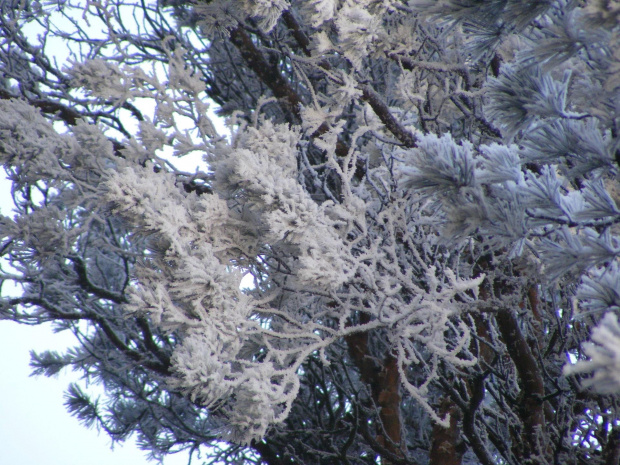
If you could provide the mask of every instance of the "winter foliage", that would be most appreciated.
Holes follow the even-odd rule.
[[[184,448],[201,451],[207,463],[266,464],[618,464],[620,459],[620,206],[620,6],[613,0],[375,1],[198,0],[51,2],[12,0],[0,3],[0,159],[13,185],[14,215],[0,218],[0,282],[18,283],[22,295],[1,297],[0,317],[28,324],[50,323],[77,336],[77,346],[66,353],[34,354],[34,372],[49,375],[69,366],[105,387],[106,399],[97,403],[78,385],[69,387],[66,405],[85,425],[101,427],[116,441],[136,432],[141,445],[155,457]],[[195,156],[203,160],[196,170],[180,170],[179,159]],[[227,122],[222,132],[213,110]]]

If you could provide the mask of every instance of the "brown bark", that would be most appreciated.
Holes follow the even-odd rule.
[[[395,457],[404,458],[404,454],[401,448],[401,429],[400,406],[401,399],[400,390],[400,380],[396,358],[390,352],[379,367],[374,362],[375,358],[370,355],[368,344],[368,333],[357,333],[345,337],[350,355],[358,369],[362,380],[370,386],[373,403],[378,407],[380,424],[377,428],[376,439],[377,443]],[[368,323],[369,315],[363,314],[361,318],[361,323]],[[384,457],[385,464],[392,463],[389,458]]]
[[[476,425],[476,415],[485,395],[485,385],[486,373],[482,373],[468,380],[467,385],[469,397],[469,404],[463,413],[462,429],[470,444],[471,449],[476,455],[482,465],[491,465],[495,464],[495,460],[491,457],[486,446],[478,433],[478,429]],[[488,321],[481,315],[473,315],[475,323],[475,327],[478,338],[478,343],[474,345],[475,341],[472,341],[472,352],[477,356],[479,364],[484,370],[486,366],[492,365],[495,354],[491,347],[491,339]]]
[[[298,95],[283,76],[278,69],[270,64],[254,44],[251,38],[240,26],[230,31],[230,39],[237,49],[248,66],[272,92],[279,102],[284,111],[288,113],[292,122],[298,123],[300,120],[300,106],[301,102]]]
[[[401,432],[400,409],[401,396],[399,391],[400,385],[399,376],[396,358],[390,353],[384,361],[382,369],[379,373],[377,378],[378,382],[376,397],[376,402],[380,408],[379,414],[382,428],[382,433],[377,436],[378,442],[386,448],[398,455],[403,455],[398,446],[401,442]]]
[[[389,110],[388,106],[383,101],[379,95],[368,85],[365,85],[360,87],[363,93],[364,100],[367,101],[375,113],[388,130],[406,147],[413,148],[417,146],[417,140],[416,136],[401,125]]]
[[[520,390],[517,413],[521,421],[520,437],[513,437],[513,451],[516,457],[522,457],[523,464],[536,464],[543,465],[549,463],[549,436],[547,431],[544,404],[545,391],[542,372],[530,345],[521,330],[514,310],[507,308],[501,308],[495,314],[495,318],[499,332],[512,362],[515,366]],[[537,289],[532,287],[525,298],[536,320],[542,320],[540,313]],[[512,286],[506,286],[500,280],[491,284],[494,294],[499,297],[506,295],[513,291]],[[490,298],[489,282],[485,281],[480,289],[480,296],[483,301]],[[482,272],[491,265],[485,260],[481,260],[479,264]],[[526,310],[526,301],[519,305],[521,309]],[[513,429],[513,435],[518,432]]]
[[[459,426],[459,421],[461,418],[461,410],[448,399],[444,398],[441,403],[439,410],[440,416],[450,415],[450,425],[448,429],[436,424],[433,426],[432,437],[432,442],[430,454],[430,465],[461,465],[464,451],[464,449],[460,439],[461,433]]]
[[[521,390],[521,405],[519,411],[519,415],[523,423],[522,438],[522,443],[515,445],[519,448],[523,446],[523,453],[526,463],[547,463],[544,459],[547,449],[545,445],[546,439],[545,417],[543,408],[544,386],[541,372],[534,356],[520,329],[514,312],[509,309],[502,309],[495,315],[499,330],[508,352],[516,368]]]
[[[305,55],[309,57],[311,56],[310,47],[310,41],[306,34],[303,31],[300,25],[290,10],[286,10],[282,12],[282,17],[287,27],[291,32],[293,36]]]

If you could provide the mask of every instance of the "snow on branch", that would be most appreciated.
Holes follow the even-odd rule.
[[[0,280],[21,283],[24,295],[0,300],[1,317],[29,323],[54,320],[77,333],[84,348],[74,354],[36,357],[37,371],[50,374],[72,363],[112,387],[107,418],[76,388],[69,406],[84,422],[118,426],[124,434],[140,428],[149,445],[227,441],[234,450],[227,463],[269,462],[342,463],[379,460],[383,463],[592,463],[614,446],[600,419],[617,415],[616,404],[580,394],[561,374],[566,355],[578,362],[563,371],[584,378],[582,385],[604,393],[619,393],[620,219],[618,117],[618,11],[611,2],[479,1],[269,0],[122,2],[90,2],[82,17],[102,25],[108,36],[95,39],[67,12],[75,33],[55,33],[77,45],[70,66],[58,69],[14,27],[48,10],[19,1],[18,16],[0,6],[0,160],[12,180],[17,214],[0,218],[0,250],[12,269],[0,269]],[[175,165],[183,156],[203,155],[203,171],[183,171]],[[153,407],[181,422],[136,427],[127,417],[160,421]],[[222,137],[208,113],[215,101],[229,129]]]
[[[578,374],[591,375],[581,381],[584,388],[590,388],[602,394],[616,393],[620,388],[620,324],[616,315],[612,313],[607,313],[596,327],[592,331],[591,342],[583,344],[584,353],[588,360],[582,360],[572,365],[567,365],[564,369],[565,375]]]

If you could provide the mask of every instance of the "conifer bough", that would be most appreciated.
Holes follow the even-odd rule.
[[[49,2],[10,0],[0,3],[0,159],[12,183],[15,213],[0,218],[1,283],[17,283],[19,292],[5,292],[0,301],[0,318],[28,324],[47,323],[77,336],[75,349],[33,354],[33,372],[50,376],[69,366],[105,388],[98,401],[79,385],[70,385],[65,406],[86,425],[101,428],[117,442],[136,432],[140,446],[156,458],[188,448],[211,464],[374,464],[485,465],[618,464],[620,459],[620,238],[620,7],[616,1],[466,1],[104,0]],[[205,162],[196,170],[180,170],[179,159],[199,154]]]

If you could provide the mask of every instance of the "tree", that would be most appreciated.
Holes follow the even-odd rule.
[[[614,1],[321,1],[247,0],[133,2],[128,0],[48,3],[13,0],[0,5],[1,70],[0,158],[13,184],[16,216],[1,218],[2,280],[20,284],[23,293],[0,300],[1,317],[28,324],[50,323],[75,333],[79,345],[67,353],[33,354],[34,373],[50,375],[70,366],[105,387],[105,399],[93,400],[78,385],[69,386],[66,407],[88,426],[97,425],[119,442],[135,431],[142,447],[157,457],[179,448],[201,448],[209,463],[404,464],[619,464],[620,327],[619,211],[620,7]],[[204,154],[208,168],[194,172],[180,171],[165,155]],[[208,114],[209,102],[215,102],[231,133],[220,135]],[[62,67],[48,53],[60,42],[71,49],[70,65]],[[252,277],[253,285],[241,290],[242,276]]]

